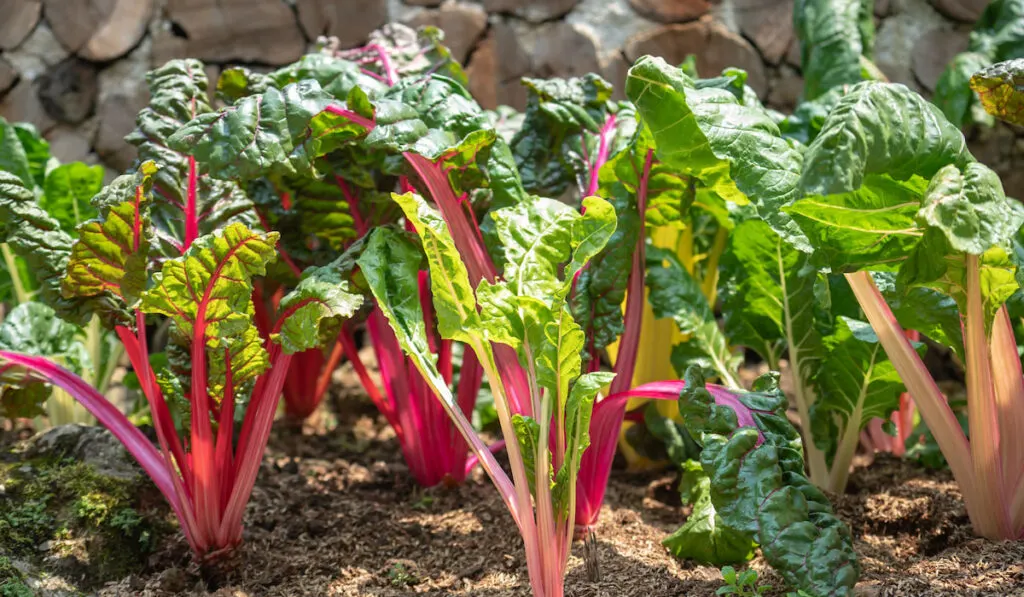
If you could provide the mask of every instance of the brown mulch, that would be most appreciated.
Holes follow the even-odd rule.
[[[526,597],[530,594],[519,536],[498,495],[479,471],[462,487],[421,489],[412,482],[391,431],[368,405],[346,399],[339,412],[347,413],[344,421],[301,430],[277,428],[247,512],[245,542],[213,591],[200,576],[181,537],[168,537],[143,577],[132,577],[100,590],[100,597],[141,596],[285,597],[440,595],[487,597]],[[960,495],[948,473],[932,471],[886,456],[852,474],[849,494],[836,498],[837,511],[852,527],[863,568],[860,595],[1024,595],[1024,543],[998,543],[973,538]],[[581,544],[574,548],[565,594],[575,597],[664,597],[713,595],[721,583],[719,570],[673,559],[659,543],[686,518],[675,491],[676,473],[633,474],[615,471],[597,530],[602,581],[594,583],[585,578]],[[757,558],[752,564],[764,583],[780,587],[782,582]]]

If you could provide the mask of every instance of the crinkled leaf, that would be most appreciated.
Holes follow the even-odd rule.
[[[308,80],[315,80],[323,91],[337,99],[346,100],[354,87],[359,87],[368,97],[373,98],[383,94],[388,88],[387,84],[363,73],[359,64],[324,52],[318,52],[304,55],[296,62],[281,68],[266,75],[266,83],[280,89],[290,84]]]
[[[977,93],[982,104],[986,111],[1000,119],[1013,124],[1024,125],[1024,58],[996,63],[976,73],[971,77],[970,84],[971,89]]]
[[[390,23],[369,34],[368,44],[362,48],[341,53],[351,58],[363,58],[380,66],[380,52],[382,50],[400,78],[425,78],[431,74],[440,74],[467,86],[468,80],[462,67],[443,43],[445,35],[443,31],[436,27],[426,26],[416,30],[398,23]],[[378,68],[379,74],[384,75],[383,69]]]
[[[37,203],[33,189],[25,186],[24,182],[13,174],[0,170],[0,242],[6,242],[14,253],[24,259],[29,271],[41,284],[38,300],[55,307],[63,316],[68,316],[78,323],[84,323],[85,315],[73,315],[77,309],[77,305],[70,305],[63,301],[60,290],[60,282],[71,251],[72,237],[60,228],[60,223],[44,211]]]
[[[341,320],[351,317],[362,304],[362,296],[349,292],[349,283],[337,268],[324,267],[309,270],[295,289],[282,299],[278,310],[285,316],[279,334],[273,339],[281,344],[287,355],[324,345],[327,338],[336,337]]]
[[[80,374],[92,367],[88,352],[81,339],[81,333],[78,327],[60,319],[51,307],[38,302],[27,302],[17,306],[8,313],[0,326],[0,350],[47,357]]]
[[[524,78],[522,82],[527,90],[528,98],[522,126],[511,142],[511,148],[522,177],[524,186],[530,192],[554,197],[561,196],[574,182],[581,190],[586,188],[591,159],[595,159],[598,152],[597,137],[609,114],[612,86],[598,75],[589,74],[582,77],[566,79],[540,79]]]
[[[785,417],[786,400],[773,380],[759,380],[752,392],[732,392],[706,386],[698,371],[690,370],[680,402],[680,411],[692,436],[702,444],[701,465],[710,480],[710,499],[723,523],[736,531],[750,533],[759,545],[766,561],[792,586],[814,595],[844,596],[851,595],[860,570],[849,529],[833,512],[827,497],[805,477],[800,435]]]
[[[931,288],[920,286],[906,288],[897,286],[895,273],[872,272],[872,278],[899,322],[904,329],[917,331],[942,345],[951,347],[956,354],[963,358],[962,323],[958,306],[955,299]]]
[[[994,245],[1005,245],[1024,222],[1024,208],[1015,202],[1008,201],[1003,193],[1001,181],[996,173],[980,163],[974,162],[961,169],[952,164],[943,168],[932,178],[924,195],[917,217],[923,227],[940,231],[954,250],[979,255]]]
[[[154,201],[150,207],[150,215],[159,253],[167,257],[178,257],[181,253],[184,236],[186,207],[189,202],[189,187],[190,161],[186,152],[170,147],[169,138],[194,118],[213,111],[208,98],[208,83],[202,61],[188,59],[171,61],[147,74],[146,79],[150,94],[150,104],[139,113],[135,130],[125,138],[136,147],[141,161],[153,161],[158,167],[154,184]],[[253,223],[252,204],[236,183],[216,180],[199,173],[196,178],[194,195],[199,235],[207,234],[232,222]]]
[[[802,160],[800,154],[782,137],[778,127],[763,109],[745,105],[729,91],[714,87],[697,89],[690,78],[661,59],[647,56],[638,60],[630,70],[626,84],[626,92],[654,137],[657,158],[678,172],[694,177],[726,200],[741,204],[751,201],[757,206],[759,215],[790,242],[804,249],[808,249],[803,233],[779,208],[799,198],[798,184]]]
[[[66,268],[67,273],[62,282],[62,292],[65,297],[91,297],[109,293],[121,299],[128,306],[132,306],[146,286],[149,242],[148,225],[148,202],[156,168],[152,162],[145,162],[136,173],[121,175],[94,197],[93,205],[99,212],[99,217],[78,226],[78,237],[71,249],[71,256]]]
[[[692,504],[692,510],[686,521],[680,528],[664,539],[662,543],[676,557],[699,562],[706,565],[720,565],[745,562],[753,557],[755,544],[752,539],[752,534],[734,530],[725,525],[717,513],[711,500],[710,479],[698,461],[686,460],[682,465],[683,471],[680,481],[680,488],[684,503]]]
[[[940,114],[937,108],[903,85],[872,82],[859,83],[843,97],[829,115],[819,135],[807,149],[799,185],[801,194],[823,196],[853,192],[860,188],[871,174],[884,175],[896,181],[907,181],[917,177],[928,180],[940,169],[949,164],[964,166],[973,159],[967,149],[963,135]]]
[[[283,175],[307,174],[314,171],[316,158],[335,148],[363,137],[366,129],[345,116],[324,111],[328,106],[338,102],[331,95],[323,91],[315,80],[308,80],[287,85],[283,89],[269,88],[261,94],[246,97],[219,111],[199,114],[167,139],[168,146],[176,151],[194,156],[204,171],[219,179],[246,180],[271,172]],[[355,110],[365,117],[365,97],[357,87],[353,92],[353,102],[361,105]]]
[[[863,61],[871,56],[874,34],[873,0],[798,0],[794,7],[795,24],[800,42],[802,69],[805,81],[804,96],[805,100],[813,100],[839,86],[855,84],[865,79]]]
[[[78,162],[59,166],[48,173],[45,179],[44,192],[40,200],[40,206],[61,223],[61,229],[73,235],[76,227],[86,221],[96,216],[96,210],[90,203],[90,199],[101,191],[104,174],[102,166],[89,166],[83,163]]]

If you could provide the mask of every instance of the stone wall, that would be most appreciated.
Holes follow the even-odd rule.
[[[0,0],[0,116],[32,122],[44,132],[59,159],[98,162],[117,172],[131,165],[134,150],[121,139],[133,128],[135,113],[148,101],[142,75],[150,68],[174,57],[197,57],[207,62],[211,79],[226,65],[239,64],[265,69],[296,60],[318,35],[335,35],[345,47],[357,45],[374,29],[389,21],[440,26],[457,58],[467,64],[472,92],[486,108],[502,103],[522,108],[526,100],[520,76],[568,76],[597,71],[620,88],[628,65],[641,54],[658,54],[676,63],[692,52],[702,73],[709,76],[733,65],[749,71],[749,83],[769,105],[785,112],[794,106],[802,89],[799,52],[792,25],[793,0]],[[950,58],[965,48],[972,22],[978,18],[987,0],[876,0],[876,62],[887,76],[928,95]],[[1024,197],[1024,140],[1003,127],[978,133],[972,143],[979,157],[1003,173],[1009,191]]]

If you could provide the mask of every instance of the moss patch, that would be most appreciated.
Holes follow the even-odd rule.
[[[124,478],[100,474],[90,465],[72,459],[34,460],[0,464],[0,552],[25,559],[50,573],[70,574],[85,581],[75,583],[84,588],[91,588],[141,570],[157,539],[168,527],[167,513],[152,485],[140,477]],[[0,588],[19,580],[6,572],[0,559]],[[13,589],[1,588],[0,597],[22,597]]]
[[[33,597],[33,592],[24,582],[20,572],[6,556],[0,556],[0,597]]]

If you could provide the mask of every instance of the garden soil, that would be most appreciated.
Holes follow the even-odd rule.
[[[216,575],[202,574],[190,560],[190,551],[179,533],[168,534],[142,574],[108,584],[97,593],[102,597],[394,597],[408,595],[493,597],[528,597],[530,592],[520,538],[496,491],[478,469],[462,487],[421,489],[411,479],[392,432],[356,388],[352,374],[343,367],[330,402],[315,423],[298,428],[276,427],[247,512],[245,540],[234,559],[223,563]],[[839,516],[851,526],[863,569],[859,596],[906,596],[959,595],[1024,596],[1024,542],[994,542],[973,538],[961,496],[948,472],[936,472],[890,457],[880,457],[869,467],[860,466],[852,475],[848,494],[833,497]],[[722,584],[719,570],[674,559],[660,542],[686,519],[687,509],[679,504],[675,472],[630,473],[614,470],[595,535],[600,580],[589,578],[583,562],[584,545],[574,545],[565,592],[570,597],[668,597],[713,595]],[[759,557],[752,562],[763,583],[776,587],[766,595],[785,595],[780,580]]]

